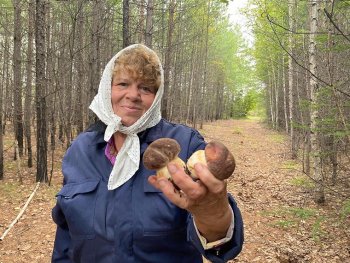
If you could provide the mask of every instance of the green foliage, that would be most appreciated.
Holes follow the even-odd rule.
[[[208,72],[215,72],[216,76],[212,76],[213,79],[217,78],[219,83],[226,87],[224,97],[231,102],[231,106],[226,113],[227,117],[246,117],[249,112],[250,111],[255,108],[260,94],[257,90],[258,85],[256,80],[254,67],[251,62],[253,60],[250,54],[251,53],[240,32],[240,27],[230,25],[227,19],[224,19],[215,25],[216,27],[209,27],[209,45],[210,49],[208,53],[209,57],[208,66],[210,70]],[[219,76],[218,72],[222,72]],[[214,85],[218,85],[216,82]]]
[[[289,221],[302,220],[307,220],[317,215],[316,210],[303,208],[297,207],[282,207],[282,208],[271,211],[264,211],[263,215],[271,217],[275,217],[280,218],[282,217],[289,220]]]
[[[285,162],[284,162],[282,166],[282,168],[287,169],[296,169],[298,165],[299,164],[295,161],[293,160],[289,160]]]
[[[285,136],[281,134],[273,134],[269,136],[273,142],[282,143],[286,140]]]
[[[243,129],[240,127],[236,127],[234,128],[232,133],[235,134],[241,135],[243,133]]]
[[[296,222],[291,220],[279,220],[275,222],[274,221],[273,225],[281,228],[285,228],[294,227],[296,224]]]
[[[13,9],[13,4],[11,0],[0,0],[0,8],[3,9]]]
[[[290,183],[295,186],[309,188],[314,188],[314,182],[311,180],[306,176],[297,176],[290,180]]]
[[[296,228],[300,231],[300,225],[302,224],[304,225],[303,229],[310,231],[310,235],[315,241],[319,241],[321,237],[327,234],[322,230],[322,225],[326,223],[326,217],[318,215],[318,211],[314,209],[303,208],[299,207],[284,207],[271,211],[265,211],[261,214],[267,217],[271,217],[277,219],[271,221],[271,225],[275,227],[287,229],[288,228]]]
[[[224,4],[228,5],[230,1],[233,1],[231,0],[218,0],[218,2],[220,2]]]
[[[0,183],[0,194],[2,198],[11,198],[13,199],[19,197],[20,195],[19,190],[18,192],[19,183],[15,182],[8,182],[4,183]]]
[[[300,219],[305,220],[309,219],[309,218],[314,216],[316,215],[316,211],[311,209],[299,208],[290,208],[290,210],[291,214]]]
[[[345,220],[350,217],[350,199],[347,199],[344,203],[342,208],[341,211],[341,219],[344,220]]]
[[[241,93],[242,94],[238,93],[238,96],[234,99],[232,107],[232,117],[247,117],[248,113],[256,108],[257,105],[259,100],[260,92],[254,89],[249,89],[245,94]]]
[[[325,235],[326,234],[323,230],[322,228],[322,224],[325,220],[325,217],[321,216],[319,218],[318,216],[315,222],[312,226],[312,230],[311,234],[314,241],[319,242],[321,237]]]
[[[7,182],[3,184],[0,184],[0,194],[1,192],[3,196],[4,195],[12,194],[15,190],[16,192],[17,186],[18,188],[18,183],[13,183]]]

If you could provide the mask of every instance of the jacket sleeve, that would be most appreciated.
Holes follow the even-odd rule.
[[[243,244],[244,239],[243,230],[243,223],[241,214],[233,197],[229,193],[228,197],[230,205],[233,211],[235,224],[234,227],[232,239],[226,243],[218,247],[212,249],[204,250],[204,249],[200,241],[195,228],[192,216],[189,221],[188,230],[188,240],[190,240],[202,255],[214,263],[223,263],[234,258],[241,252]]]
[[[58,204],[56,204],[52,211],[52,216],[53,220],[57,225],[56,235],[54,245],[52,256],[52,263],[72,263],[72,262],[69,258],[68,254],[70,246],[71,240],[67,223],[66,222],[64,215],[61,210]]]
[[[205,250],[202,245],[197,234],[194,224],[193,219],[191,215],[189,217],[187,232],[187,237],[194,245],[202,255],[214,263],[221,263],[226,262],[234,258],[241,252],[243,244],[244,239],[243,230],[243,223],[241,214],[239,209],[235,201],[232,196],[228,193],[228,199],[234,215],[234,226],[232,239],[226,243],[218,247],[211,249]],[[197,150],[204,149],[206,144],[202,136],[196,131],[193,134],[191,141],[189,145],[188,151],[190,155]]]

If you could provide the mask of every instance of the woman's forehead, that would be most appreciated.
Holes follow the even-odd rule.
[[[135,72],[130,72],[126,70],[119,70],[115,72],[113,76],[113,81],[118,80],[128,80],[139,81],[143,81],[143,76],[141,75],[139,75]]]

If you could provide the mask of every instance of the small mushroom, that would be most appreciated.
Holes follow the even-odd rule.
[[[167,168],[167,164],[170,162],[174,162],[181,166],[185,169],[186,165],[178,156],[180,150],[180,146],[176,140],[168,138],[160,138],[153,142],[149,145],[144,153],[143,158],[143,162],[146,168],[150,170],[156,170],[157,177],[164,177],[171,180],[171,176]]]
[[[152,170],[157,170],[157,177],[164,177],[171,180],[171,176],[167,168],[167,164],[170,162],[178,163],[194,180],[198,178],[194,169],[194,165],[199,162],[207,166],[211,173],[217,178],[221,180],[229,178],[232,174],[235,168],[235,161],[233,156],[223,143],[215,141],[210,142],[206,147],[205,150],[199,150],[192,154],[187,163],[187,168],[183,161],[178,156],[180,150],[180,146],[174,139],[166,138],[161,138],[151,143],[144,153],[143,162],[146,168]]]
[[[216,141],[211,141],[213,142],[208,143],[204,150],[199,150],[192,154],[192,155],[187,162],[187,167],[190,172],[193,179],[197,179],[198,177],[195,172],[194,165],[199,162],[206,165],[211,173],[219,180],[224,180],[228,178],[233,174],[235,167],[235,160],[232,154],[225,145],[220,142]]]

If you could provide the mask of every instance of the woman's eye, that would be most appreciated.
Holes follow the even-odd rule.
[[[114,85],[120,89],[126,89],[128,87],[128,83],[124,82],[119,82]]]
[[[146,87],[141,87],[141,91],[142,90],[146,92],[149,92],[150,90],[150,88]]]
[[[122,87],[123,88],[128,86],[128,84],[124,82],[116,82],[118,83],[113,83],[112,86],[118,87]]]
[[[140,87],[140,91],[145,94],[149,94],[154,93],[153,88],[147,87]]]

